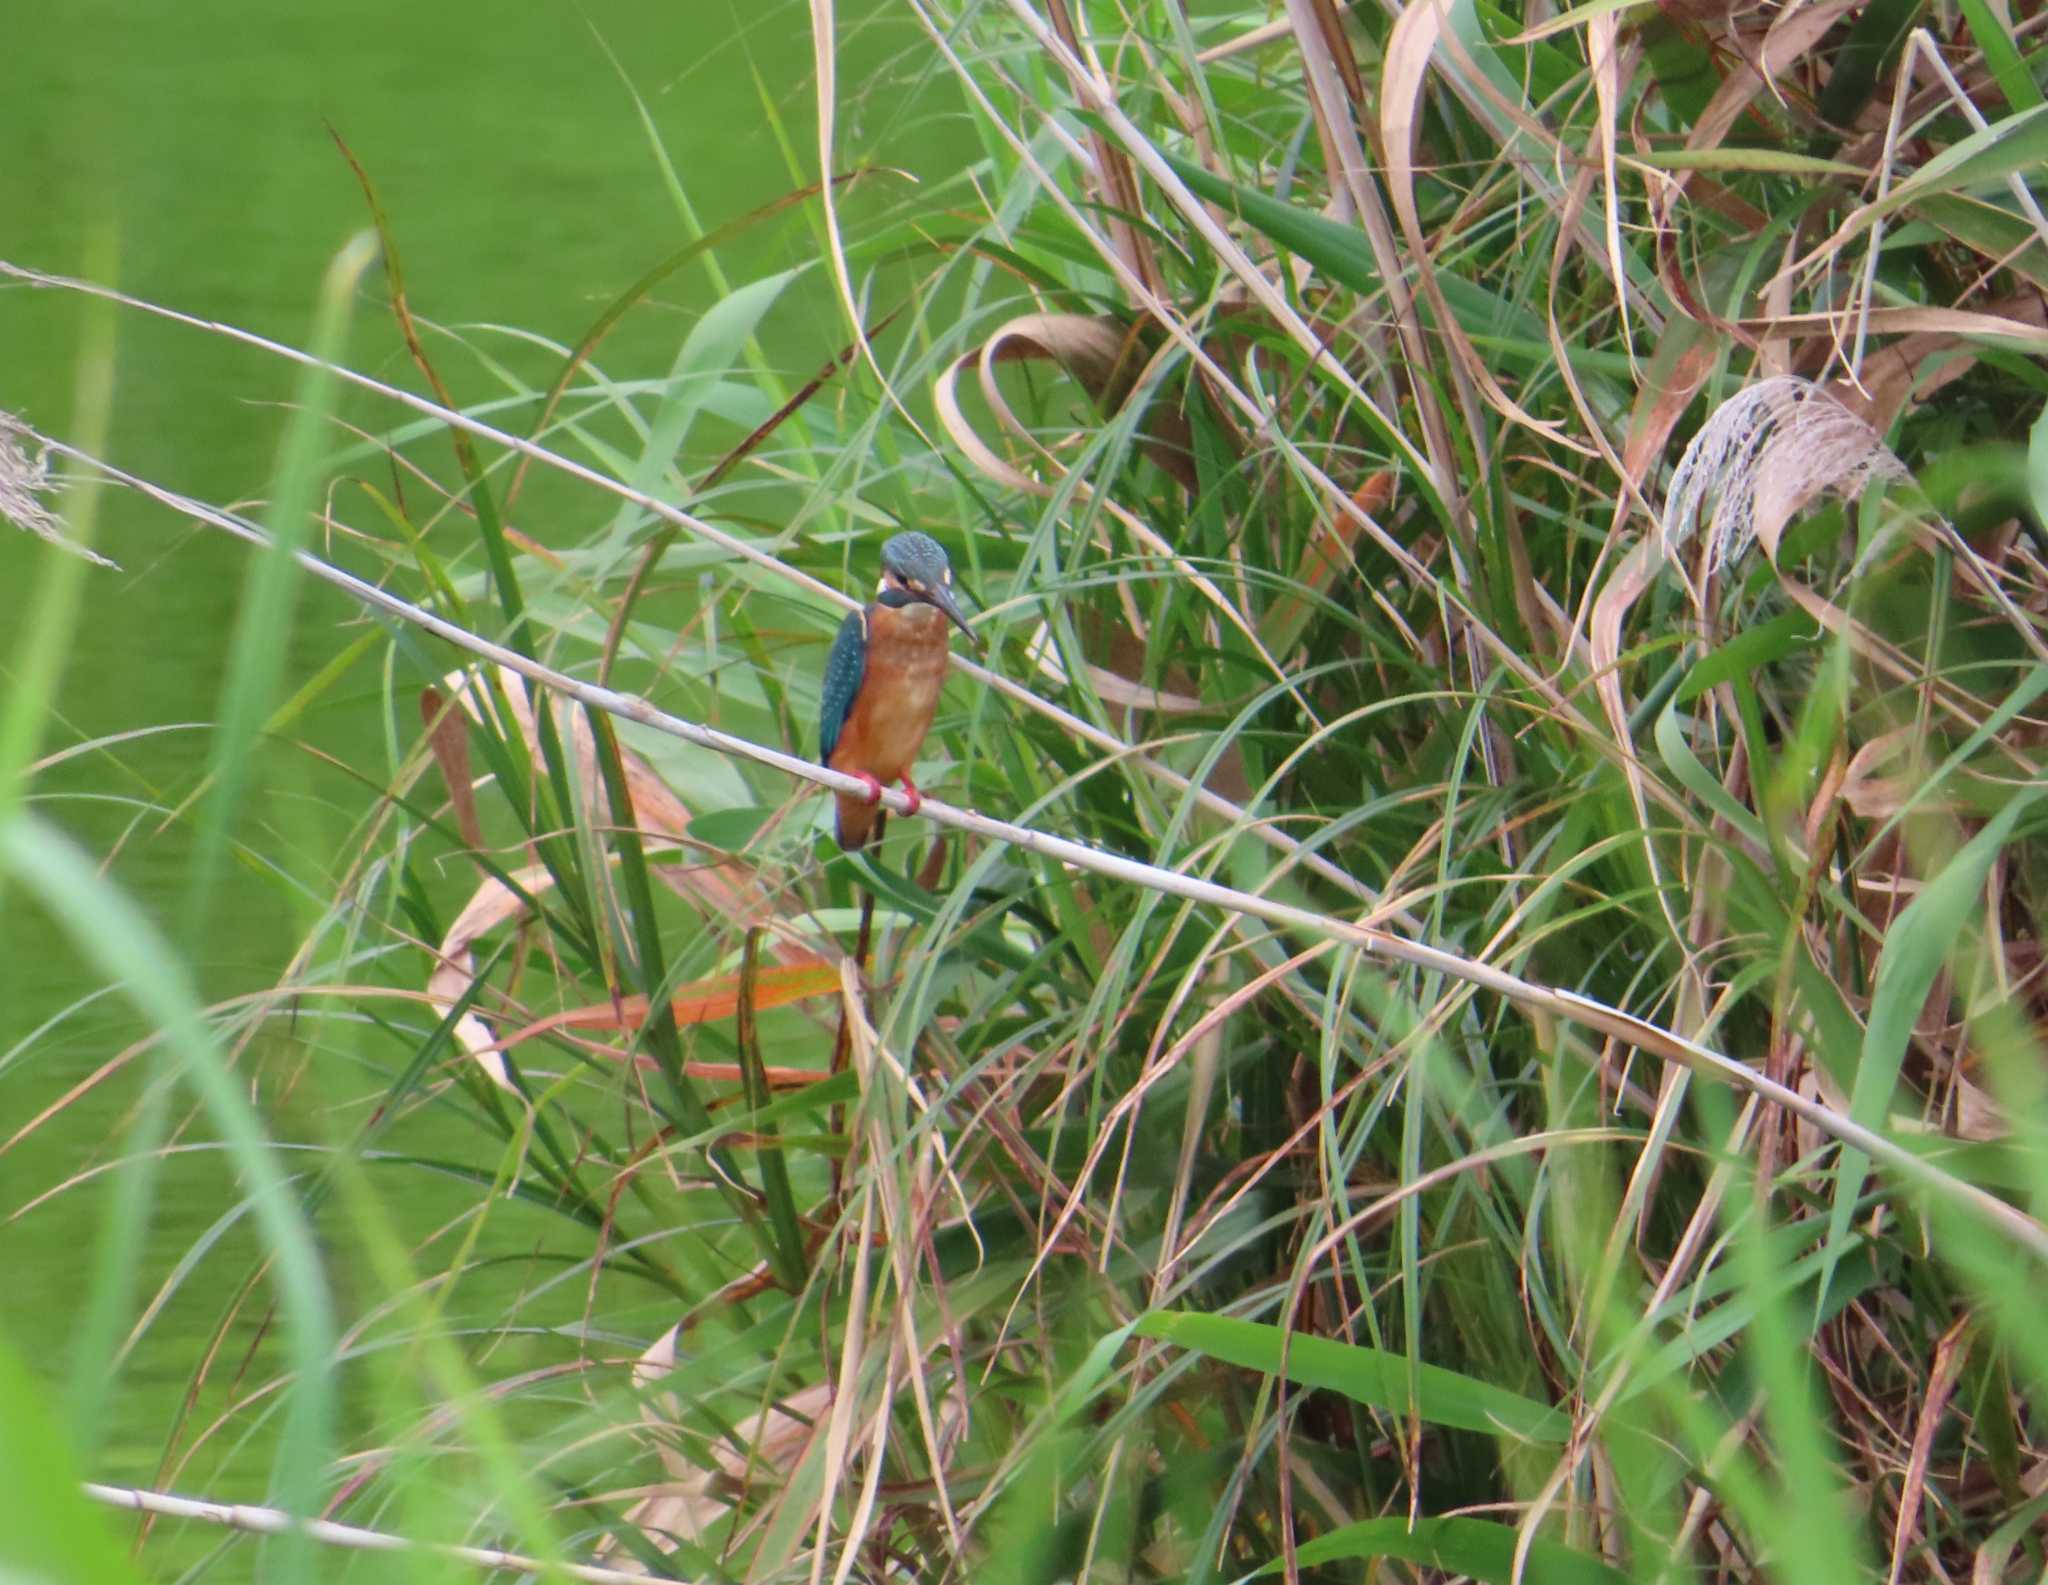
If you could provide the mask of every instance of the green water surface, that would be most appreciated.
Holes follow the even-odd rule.
[[[817,177],[809,7],[780,0],[502,4],[502,0],[361,0],[342,6],[242,0],[66,0],[11,8],[0,58],[0,258],[48,272],[110,279],[135,296],[303,346],[322,272],[367,214],[337,135],[372,176],[399,244],[413,310],[544,384],[555,354],[513,333],[572,344],[613,297],[694,235],[674,188],[705,227],[748,212]],[[41,771],[30,788],[38,811],[95,857],[174,936],[182,916],[195,821],[181,810],[205,767],[248,550],[118,492],[104,499],[98,544],[122,569],[93,575],[45,751],[108,744]],[[0,1328],[62,1400],[67,1382],[102,1365],[77,1359],[79,1308],[137,1094],[139,1020],[34,903],[13,889],[0,900],[0,1143]],[[115,1370],[83,1451],[92,1477],[135,1484],[239,1482],[222,1497],[262,1500],[264,1463],[233,1456],[236,1430],[189,1464],[165,1464],[230,1398],[238,1351],[262,1348],[263,1305],[247,1306],[181,1427],[198,1363],[260,1251],[191,1096],[172,1105],[177,1151],[160,1168],[138,1305],[195,1249],[206,1252]],[[369,665],[280,742],[260,746],[239,837],[246,843],[201,939],[179,939],[206,998],[228,998],[275,984],[315,902],[292,895],[331,865],[369,797],[344,767],[383,773],[384,705]],[[130,311],[110,312],[116,393],[107,453],[126,469],[210,502],[253,502],[269,481],[296,373],[276,359]],[[848,149],[937,176],[965,152],[929,95],[903,87],[917,35],[873,6],[841,7],[840,67]],[[98,308],[74,294],[0,287],[0,406],[53,434],[70,434],[79,360]],[[658,378],[719,289],[709,270],[678,273],[620,327],[601,355],[614,378]],[[815,275],[780,303],[762,353],[796,384],[845,339],[837,308]],[[285,669],[289,692],[359,630],[360,614],[334,592],[307,587]],[[799,206],[719,254],[732,284],[798,265],[814,250],[813,216]],[[373,277],[358,303],[350,361],[384,379],[419,386]],[[296,1108],[348,1106],[369,1076],[320,1070],[262,1078],[255,1098],[290,1123]],[[28,537],[0,528],[0,665],[10,659],[42,551]],[[571,544],[608,521],[611,505],[558,490],[533,495],[528,531]],[[475,355],[441,349],[458,402],[496,395]],[[341,414],[374,432],[394,417],[370,397],[348,396]]]

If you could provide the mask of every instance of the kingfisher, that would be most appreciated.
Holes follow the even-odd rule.
[[[913,531],[892,536],[881,549],[881,578],[872,604],[845,617],[829,655],[823,682],[820,761],[867,784],[866,796],[837,793],[836,835],[841,849],[851,852],[866,847],[878,830],[884,814],[879,805],[884,785],[900,781],[914,814],[923,797],[908,774],[933,720],[949,657],[949,620],[981,648],[952,590],[952,573],[944,549],[930,535]]]

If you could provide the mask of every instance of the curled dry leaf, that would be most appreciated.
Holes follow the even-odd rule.
[[[1998,311],[1932,306],[1877,307],[1861,313],[1837,310],[1795,313],[1776,318],[1757,316],[1731,322],[1740,328],[1822,338],[1837,344],[1859,323],[1871,334],[1937,333],[2007,339],[2036,354],[2048,347],[2048,335],[2043,332],[2040,313],[2009,300],[2001,302]]]
[[[1705,583],[1759,539],[1773,559],[1784,527],[1798,510],[1827,488],[1853,496],[1873,479],[1902,477],[1905,469],[1872,430],[1817,384],[1783,375],[1757,382],[1719,406],[1687,446],[1674,473],[1657,529],[1624,555],[1593,605],[1587,636],[1598,694],[1619,746],[1632,748],[1618,668],[1622,628],[1627,614],[1668,560],[1692,538],[1706,503],[1714,501],[1699,584],[1691,589],[1696,602],[1704,599]],[[1652,436],[1667,435],[1683,408],[1675,385],[1669,401],[1656,394],[1639,401],[1626,466],[1647,471]],[[1711,351],[1706,341],[1672,337],[1669,374],[1679,385],[1695,371],[1687,354]],[[1632,752],[1623,764],[1639,817],[1648,818],[1641,771]]]
[[[1440,0],[1410,0],[1394,23],[1386,46],[1379,99],[1381,139],[1387,166],[1387,188],[1404,240],[1420,266],[1417,277],[1432,305],[1436,331],[1444,336],[1462,367],[1496,411],[1559,446],[1585,454],[1587,447],[1554,423],[1540,420],[1517,404],[1496,381],[1487,359],[1479,355],[1445,301],[1430,263],[1431,251],[1422,225],[1415,194],[1414,142],[1420,119],[1421,92],[1432,55],[1445,37],[1444,23],[1449,7]]]
[[[773,913],[750,871],[735,860],[654,867],[654,873],[679,894],[698,902],[709,915],[745,924],[765,924]],[[642,837],[686,841],[692,814],[646,759],[621,743],[620,760],[632,805],[632,824]],[[478,724],[496,720],[501,698],[508,706],[537,777],[548,775],[524,683],[513,673],[500,669],[498,693],[482,685],[481,677],[470,670],[447,674],[442,684]],[[550,694],[549,707],[559,736],[569,750],[578,801],[588,819],[603,827],[613,820],[585,710]]]
[[[961,369],[976,367],[983,396],[1006,433],[1050,462],[1051,458],[1003,398],[993,373],[999,363],[1053,362],[1080,386],[1103,414],[1119,414],[1135,389],[1150,357],[1133,324],[1110,317],[1038,312],[1006,321],[980,347],[964,355],[941,376],[935,391],[941,424],[980,470],[1008,486],[1041,495],[1050,493],[1038,481],[1014,469],[986,446],[960,409],[955,389]],[[1197,486],[1186,421],[1166,403],[1154,403],[1146,418],[1144,453],[1190,491]]]
[[[1072,615],[1086,656],[1083,666],[1092,687],[1103,701],[1121,709],[1140,709],[1163,714],[1189,714],[1206,709],[1205,702],[1189,693],[1152,688],[1136,680],[1145,672],[1145,646],[1128,625],[1079,609]],[[1026,648],[1027,657],[1038,671],[1063,690],[1071,681],[1049,624],[1040,621]],[[1170,671],[1170,679],[1187,685],[1188,679]]]
[[[1616,126],[1622,94],[1622,71],[1618,16],[1609,10],[1588,19],[1585,46],[1600,111],[1595,119],[1604,211],[1606,256],[1625,341],[1630,338],[1626,322],[1631,295],[1622,242],[1622,204],[1617,175]]]
[[[1587,647],[1593,667],[1594,684],[1616,743],[1623,752],[1622,766],[1639,822],[1648,830],[1648,801],[1640,762],[1628,726],[1628,706],[1623,694],[1619,662],[1622,629],[1628,612],[1654,581],[1666,560],[1658,537],[1652,533],[1636,543],[1623,556],[1596,599],[1588,622]]]
[[[948,366],[934,385],[934,403],[941,425],[971,463],[999,485],[1047,500],[1060,491],[1017,467],[990,447],[964,415],[957,390],[961,371],[976,366],[984,399],[1006,432],[1037,456],[1041,466],[1063,478],[1062,487],[1088,499],[1093,507],[1122,526],[1142,553],[1164,559],[1245,638],[1274,678],[1287,682],[1287,676],[1246,618],[1210,577],[1196,568],[1147,523],[1110,497],[1070,474],[1006,403],[994,375],[998,363],[1035,358],[1057,361],[1085,385],[1119,404],[1142,385],[1143,364],[1132,336],[1118,321],[1060,314],[1032,314],[1007,322],[985,343]],[[1177,417],[1155,413],[1147,450],[1183,484],[1193,489],[1195,479],[1184,427]],[[1289,681],[1290,692],[1313,720],[1316,712]]]
[[[2048,328],[2048,303],[2038,293],[1988,302],[1981,311],[1947,310],[1908,310],[1914,313],[1940,314],[1938,322],[1917,318],[1903,323],[1878,317],[1889,310],[1873,312],[1872,324],[1906,332],[1899,340],[1871,350],[1859,375],[1860,387],[1844,384],[1836,391],[1842,401],[1879,432],[1887,432],[1909,399],[1922,401],[1970,371],[1980,359],[1978,335],[1991,333],[1990,326],[2027,328],[2036,333]],[[1949,315],[1961,315],[1960,324]]]
[[[444,1019],[470,990],[477,974],[473,946],[480,937],[501,925],[523,917],[528,903],[518,892],[495,877],[486,877],[443,937],[425,988],[431,1005]],[[481,1066],[493,1082],[509,1092],[516,1094],[492,1030],[473,1010],[465,1012],[454,1027],[455,1044]],[[552,876],[544,866],[536,865],[513,873],[512,879],[530,897],[552,887]]]
[[[548,772],[524,680],[502,667],[497,671],[498,690],[488,689],[478,671],[464,670],[446,674],[441,683],[477,724],[511,737],[499,715],[501,706],[510,710],[513,727],[527,750],[529,763],[541,777]],[[592,820],[609,824],[612,816],[585,711],[549,696],[550,717],[562,741],[569,749],[577,799]],[[643,833],[680,839],[688,828],[690,813],[642,758],[622,746],[621,751],[636,827]]]
[[[1641,499],[1651,471],[1677,423],[1720,355],[1714,336],[1696,322],[1683,318],[1672,321],[1661,339],[1636,402],[1621,460],[1628,494],[1617,508],[1616,527],[1620,525],[1629,495]],[[1654,535],[1632,547],[1602,588],[1589,617],[1587,643],[1596,689],[1616,742],[1628,752],[1623,763],[1639,818],[1647,820],[1647,804],[1631,738],[1618,668],[1621,633],[1629,610],[1651,585],[1665,558]]]
[[[1792,63],[1804,57],[1859,0],[1817,0],[1806,5],[1787,8],[1777,14],[1753,60],[1737,66],[1723,79],[1703,112],[1695,120],[1684,145],[1688,150],[1719,147],[1756,98],[1767,86],[1776,95],[1776,76]],[[1694,177],[1688,171],[1673,172],[1669,180],[1675,189],[1684,187]]]
[[[517,890],[493,876],[485,876],[438,945],[425,989],[430,1003],[444,1019],[471,989],[476,975],[475,943],[490,931],[523,918],[528,902],[554,885],[547,868],[535,864],[512,874]],[[751,872],[733,860],[652,865],[650,872],[709,916],[744,925],[768,922],[773,914]],[[537,776],[547,774],[525,688],[515,674],[500,670],[501,693],[485,687],[478,673],[460,670],[442,679],[450,695],[478,724],[498,723],[500,708],[508,709]],[[645,759],[621,744],[620,756],[637,831],[672,843],[686,839],[691,814]],[[554,722],[570,751],[577,794],[586,818],[603,828],[612,818],[587,717],[581,709],[549,696]],[[455,1024],[454,1040],[502,1089],[513,1090],[501,1052],[513,1041],[500,1042],[486,1022],[471,1010]],[[437,710],[443,717],[434,728],[434,748],[452,786],[467,783],[467,753],[450,745],[453,717]],[[779,937],[772,951],[779,960],[801,964],[814,960],[792,941]],[[482,846],[480,833],[469,839]]]
[[[1917,729],[1907,725],[1881,735],[1862,745],[1851,759],[1842,790],[1842,799],[1857,816],[1867,819],[1887,819],[1914,802],[1925,782],[1925,766],[1914,754],[1922,743]],[[1915,806],[1925,811],[1953,810],[1953,803],[1947,800],[1920,799]]]
[[[1673,319],[1653,354],[1632,412],[1622,458],[1626,484],[1632,492],[1645,492],[1651,470],[1663,456],[1673,429],[1713,370],[1724,349],[1711,331],[1692,319]]]
[[[643,1489],[625,1516],[644,1538],[664,1552],[673,1552],[680,1541],[699,1543],[748,1488],[785,1490],[832,1403],[832,1390],[824,1383],[801,1389],[783,1400],[736,1422],[727,1437],[682,1448],[675,1428],[685,1419],[673,1397],[660,1388],[675,1366],[683,1328],[678,1323],[640,1356],[633,1369],[635,1387],[645,1396],[642,1417],[669,1478],[658,1486]],[[597,1548],[598,1556],[618,1556],[617,1542],[608,1537]],[[639,1564],[620,1558],[627,1570],[640,1571]]]

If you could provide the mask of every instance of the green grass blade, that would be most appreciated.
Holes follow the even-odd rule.
[[[265,1136],[261,1121],[210,1032],[185,967],[148,919],[68,838],[32,816],[18,815],[0,826],[0,861],[66,929],[80,953],[123,988],[130,1001],[157,1027],[223,1136],[251,1196],[274,1266],[277,1292],[286,1319],[293,1376],[277,1465],[278,1504],[296,1515],[316,1514],[337,1420],[330,1367],[335,1347],[327,1284],[308,1223]],[[311,1575],[311,1543],[301,1535],[283,1537],[272,1577],[293,1582]]]
[[[1949,960],[1981,895],[1987,873],[2012,836],[2014,827],[2048,789],[2036,788],[2016,795],[1939,871],[1892,921],[1884,940],[1849,1108],[1852,1118],[1872,1129],[1881,1128],[1895,1092],[1907,1047],[1937,974]],[[1837,1173],[1828,1235],[1831,1263],[1846,1249],[1849,1226],[1870,1164],[1864,1153],[1845,1146]],[[1819,1297],[1826,1302],[1825,1280]]]
[[[338,252],[323,280],[315,312],[311,349],[316,360],[304,368],[272,481],[271,506],[265,520],[272,544],[252,561],[239,608],[220,706],[219,728],[209,769],[211,792],[203,808],[193,854],[186,923],[195,935],[204,933],[235,818],[240,810],[258,733],[270,710],[290,643],[298,592],[304,575],[294,555],[303,545],[321,485],[326,431],[338,385],[329,367],[344,348],[356,288],[376,258],[375,239],[365,232]]]
[[[12,1581],[63,1581],[67,1585],[133,1585],[142,1577],[122,1552],[105,1511],[96,1511],[80,1490],[79,1476],[58,1424],[33,1376],[10,1342],[0,1336],[0,1400],[7,1408],[0,1416],[0,1577]]]
[[[1400,1416],[1410,1405],[1410,1362],[1405,1355],[1298,1333],[1290,1335],[1274,1325],[1190,1312],[1154,1312],[1136,1322],[1136,1333],[1168,1341],[1234,1365],[1282,1377],[1298,1385],[1335,1391],[1356,1401]],[[1547,1444],[1561,1444],[1569,1432],[1569,1419],[1563,1412],[1462,1373],[1421,1362],[1416,1368],[1416,1410],[1426,1422]]]
[[[1513,1582],[1516,1533],[1512,1527],[1484,1520],[1451,1517],[1418,1519],[1382,1518],[1345,1526],[1299,1546],[1296,1557],[1303,1567],[1352,1560],[1395,1558],[1498,1585]],[[1625,1585],[1630,1578],[1602,1561],[1540,1537],[1532,1542],[1520,1580],[1530,1585]],[[1277,1559],[1257,1572],[1261,1575],[1279,1572],[1284,1562]]]

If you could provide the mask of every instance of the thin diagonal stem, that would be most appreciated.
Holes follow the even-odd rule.
[[[1997,1197],[1940,1169],[1850,1118],[1719,1052],[1595,999],[1531,981],[1499,967],[1369,925],[1312,911],[924,797],[914,811],[906,794],[885,788],[883,805],[1107,877],[1348,945],[1377,959],[1442,974],[1731,1084],[1769,1101],[1930,1191],[1943,1195],[1995,1225],[2048,1266],[2048,1228]],[[365,603],[574,700],[723,755],[751,761],[836,792],[872,796],[867,783],[823,765],[659,710],[643,698],[578,680],[490,641],[302,551],[296,554],[306,570]],[[54,441],[51,448],[169,505],[258,544],[268,540],[254,525],[104,464]]]

